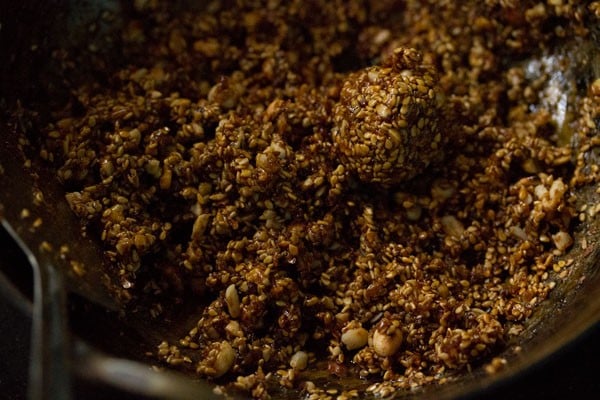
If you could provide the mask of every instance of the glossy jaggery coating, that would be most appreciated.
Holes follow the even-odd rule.
[[[350,171],[356,174],[361,181],[386,186],[390,186],[410,179],[422,172],[439,153],[442,137],[440,133],[440,98],[436,89],[437,80],[435,71],[432,66],[422,64],[422,57],[415,49],[396,48],[389,59],[380,66],[373,66],[351,74],[346,79],[341,90],[339,103],[335,106],[333,119],[335,124],[332,134],[340,162]]]

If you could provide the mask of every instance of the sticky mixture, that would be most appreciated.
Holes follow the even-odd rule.
[[[432,65],[422,65],[421,56],[413,49],[398,47],[393,50],[390,60],[385,60],[383,66],[372,66],[348,75],[342,87],[339,100],[334,109],[334,126],[331,133],[341,164],[365,183],[372,183],[387,186],[407,181],[424,170],[432,159],[436,157],[441,151],[443,127],[438,126],[443,122],[439,104],[442,100],[436,92],[435,70]]]
[[[98,236],[132,304],[140,297],[150,302],[152,317],[160,320],[186,302],[203,304],[186,336],[156,344],[156,363],[193,373],[256,398],[266,398],[275,387],[296,388],[311,398],[350,398],[366,391],[378,395],[451,379],[463,371],[487,363],[490,373],[503,363],[492,357],[523,329],[525,321],[569,268],[567,253],[573,245],[578,218],[575,189],[598,181],[598,166],[587,162],[599,144],[597,133],[600,97],[597,63],[589,46],[595,46],[600,4],[562,0],[460,2],[382,1],[230,1],[209,3],[204,11],[179,11],[151,0],[136,1],[122,38],[122,57],[105,78],[71,85],[71,99],[44,129],[45,143],[40,155],[55,164],[72,209],[84,222],[88,234]],[[355,386],[323,386],[313,378],[315,370],[326,370],[331,379],[355,379]],[[58,52],[67,73],[84,60]]]

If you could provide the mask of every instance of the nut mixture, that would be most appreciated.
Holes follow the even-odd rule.
[[[132,14],[122,34],[122,59],[106,79],[71,85],[72,98],[44,129],[45,143],[40,155],[56,165],[73,211],[84,221],[87,234],[99,236],[128,296],[152,302],[152,316],[160,320],[179,304],[192,301],[203,304],[195,325],[176,342],[163,341],[156,349],[157,360],[259,398],[268,398],[274,380],[280,386],[304,390],[309,398],[352,398],[364,390],[384,397],[397,390],[446,381],[459,372],[487,362],[490,373],[502,366],[502,359],[491,358],[522,330],[524,322],[569,268],[564,255],[574,243],[573,229],[579,217],[574,189],[599,181],[598,165],[587,162],[600,145],[596,124],[600,115],[600,84],[585,46],[596,37],[587,27],[599,23],[600,3],[553,0],[461,2],[368,0],[332,1],[230,1],[209,3],[204,11],[178,11],[160,1],[134,1]],[[325,368],[333,377],[359,376],[367,384],[342,391],[313,382],[310,370]],[[77,69],[77,59],[58,51],[66,71]],[[589,60],[575,68],[568,60]]]

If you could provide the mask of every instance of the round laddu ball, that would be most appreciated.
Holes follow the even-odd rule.
[[[439,97],[436,90],[436,72],[431,66],[423,65],[421,56],[415,49],[397,48],[383,65],[370,67],[348,75],[342,87],[339,100],[334,109],[334,124],[332,135],[340,162],[349,170],[355,173],[361,181],[387,187],[410,179],[422,172],[439,153],[441,137],[439,126]]]

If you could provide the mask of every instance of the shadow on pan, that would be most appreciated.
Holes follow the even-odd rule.
[[[77,221],[68,208],[60,186],[53,174],[36,161],[35,156],[22,152],[16,132],[30,127],[10,126],[5,111],[18,106],[17,99],[48,99],[48,93],[60,93],[61,81],[50,60],[50,49],[64,46],[89,54],[90,66],[80,66],[81,77],[91,73],[102,79],[101,72],[108,63],[119,63],[119,38],[111,33],[119,29],[123,16],[129,11],[125,2],[113,0],[62,1],[40,3],[31,1],[13,2],[3,6],[0,22],[0,50],[4,60],[0,65],[0,164],[5,173],[0,174],[0,216],[9,222],[35,257],[43,261],[49,259],[65,274],[71,295],[71,328],[75,337],[73,341],[74,367],[80,369],[78,363],[96,368],[87,368],[86,378],[121,387],[135,393],[168,397],[190,398],[208,394],[206,385],[189,386],[193,379],[175,374],[157,374],[144,364],[128,362],[132,360],[149,364],[153,361],[145,357],[165,335],[177,338],[189,321],[174,321],[164,326],[151,325],[133,315],[123,319],[116,278],[107,275],[102,267],[99,246],[90,239],[80,237]],[[428,387],[413,392],[397,393],[396,398],[447,399],[472,395],[518,374],[569,343],[600,320],[600,219],[589,219],[579,226],[574,245],[568,257],[575,260],[573,272],[553,290],[549,299],[538,308],[517,343],[511,343],[501,356],[508,360],[507,367],[497,374],[489,375],[479,368],[446,385]],[[587,187],[579,195],[580,204],[596,204],[600,199],[595,187]],[[25,313],[28,309],[28,297],[3,285]],[[118,382],[117,375],[106,375],[104,361],[124,376],[137,376],[126,383]],[[89,268],[82,279],[73,269],[73,262],[79,259]],[[65,245],[71,249],[68,258],[55,250]],[[53,252],[42,252],[43,242],[52,244]],[[281,398],[297,398],[297,393],[281,392]],[[24,219],[22,213],[25,207],[32,214]],[[60,95],[47,101],[61,103]],[[598,160],[592,154],[588,162],[597,164]],[[25,159],[31,159],[31,167],[24,167]],[[45,222],[34,228],[37,217]],[[152,392],[152,385],[160,388]]]

